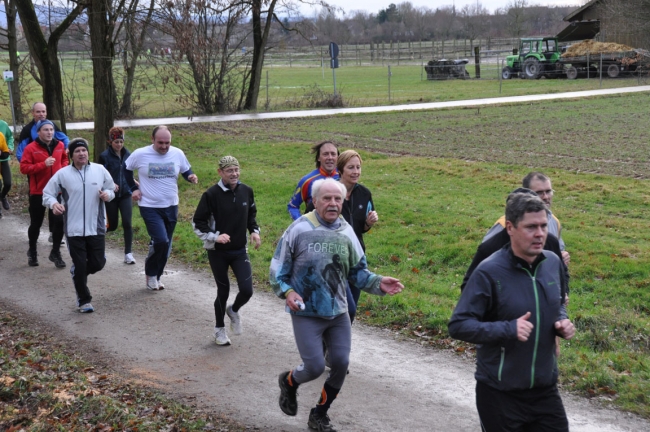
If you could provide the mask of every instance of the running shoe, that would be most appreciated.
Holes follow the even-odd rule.
[[[37,250],[33,250],[29,249],[27,253],[28,259],[28,265],[33,267],[34,266],[39,266]]]
[[[94,312],[94,308],[93,307],[90,303],[87,303],[78,307],[78,311],[81,313],[90,313]]]
[[[230,328],[234,336],[235,335],[242,335],[242,326],[241,317],[239,312],[234,312],[231,305],[226,308],[226,313],[230,319]]]
[[[157,280],[158,284],[159,290],[164,290],[165,288],[165,286],[160,279]]]
[[[132,253],[126,253],[124,259],[124,263],[129,264],[136,264],[136,260],[134,258]]]
[[[281,392],[279,398],[279,405],[282,411],[286,414],[294,417],[297,413],[298,408],[297,399],[297,388],[288,384],[287,379],[291,371],[287,371],[279,374],[279,385]]]
[[[146,286],[148,290],[156,291],[159,290],[159,286],[157,278],[157,276],[148,276],[147,274],[146,279]]]
[[[319,432],[337,432],[330,422],[329,416],[326,414],[321,414],[317,412],[316,408],[312,408],[309,417],[308,422],[308,426],[312,429],[316,430]]]
[[[55,267],[60,269],[66,267],[66,263],[62,259],[60,251],[56,251],[52,250],[49,256],[49,260],[54,263]]]
[[[2,207],[6,210],[10,210],[10,204],[7,198],[5,197],[1,199],[2,205]]]
[[[215,327],[215,331],[214,335],[215,343],[218,345],[224,346],[232,344],[227,334],[225,327]]]

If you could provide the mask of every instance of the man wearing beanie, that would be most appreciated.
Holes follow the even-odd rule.
[[[40,102],[35,102],[32,107],[32,112],[33,120],[24,126],[19,135],[17,148],[15,153],[18,161],[20,162],[26,146],[36,139],[38,137],[37,126],[38,122],[47,119],[47,109],[44,103]],[[54,138],[58,141],[63,142],[64,148],[67,149],[69,141],[69,139],[66,134],[59,130],[55,123],[54,126]]]
[[[105,252],[105,241],[106,225],[104,203],[114,198],[114,183],[110,174],[102,165],[89,162],[88,142],[81,138],[75,138],[69,144],[69,152],[72,159],[72,165],[60,170],[52,177],[43,190],[42,205],[51,209],[55,215],[62,215],[69,250],[73,263],[71,271],[77,298],[77,310],[82,313],[94,312],[94,308],[91,303],[92,297],[87,285],[88,275],[100,271],[106,263]],[[56,199],[60,193],[63,198],[62,204]]]
[[[171,253],[173,235],[177,221],[179,200],[177,179],[180,173],[186,181],[194,184],[198,183],[198,177],[192,172],[191,167],[183,151],[171,145],[172,136],[170,130],[165,126],[156,126],[152,133],[152,145],[136,149],[126,161],[126,167],[125,176],[134,201],[138,201],[141,216],[147,228],[147,232],[151,238],[148,255],[145,261],[146,288],[153,291],[164,289],[164,285],[160,282],[160,278],[164,271],[168,257]],[[133,172],[138,170],[139,186],[135,181]]]
[[[28,230],[29,248],[28,253],[28,266],[38,266],[37,243],[44,218],[45,210],[42,203],[43,199],[43,189],[56,172],[68,165],[68,159],[62,142],[54,139],[54,124],[47,119],[39,121],[36,125],[38,137],[25,148],[20,164],[20,170],[22,174],[28,175],[29,181],[29,203],[30,225]],[[52,249],[49,258],[57,268],[67,267],[60,254],[60,247],[63,236],[63,219],[50,211],[48,215],[50,227],[53,237]]]
[[[254,248],[258,249],[261,243],[259,226],[256,221],[257,210],[252,189],[239,181],[240,169],[238,160],[232,156],[225,156],[220,159],[218,172],[222,179],[203,194],[193,217],[194,232],[204,243],[204,247],[207,251],[210,264],[217,286],[217,296],[214,303],[216,322],[214,338],[217,345],[230,345],[224,322],[224,315],[227,314],[230,320],[230,329],[234,335],[239,335],[243,332],[239,309],[247,303],[253,294],[252,271],[247,250],[247,230]],[[229,266],[234,271],[239,291],[233,304],[226,307],[230,289],[228,273]]]

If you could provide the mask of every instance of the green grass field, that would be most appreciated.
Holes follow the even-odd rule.
[[[482,65],[482,79],[438,81],[427,81],[422,66],[391,66],[390,89],[387,65],[367,66],[347,66],[336,69],[336,88],[346,106],[365,106],[458,100],[589,90],[601,88],[599,79],[555,80],[542,79],[533,81],[516,79],[500,82],[498,78],[498,67],[494,64]],[[327,99],[334,91],[332,69],[316,67],[269,67],[264,70],[259,94],[258,111],[278,111],[302,108]],[[139,78],[135,86],[134,95],[137,118],[192,115],[190,108],[178,104],[179,91],[172,79],[163,86],[164,69],[157,69],[143,62],[137,73]],[[64,94],[68,101],[69,121],[93,120],[92,66],[89,59],[65,56],[63,60]],[[602,88],[633,86],[638,85],[637,78],[602,79]],[[26,106],[43,98],[40,88],[32,82],[29,94],[25,96]],[[115,63],[115,81],[120,88],[122,80],[122,65]],[[0,106],[0,118],[9,119],[11,114],[6,103]],[[7,85],[0,87],[0,99],[8,101]],[[467,65],[468,72],[474,77],[474,65]],[[6,59],[0,59],[0,67],[7,69]]]

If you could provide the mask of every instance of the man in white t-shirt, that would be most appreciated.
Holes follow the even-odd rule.
[[[171,251],[173,235],[177,220],[179,199],[177,181],[179,173],[188,181],[194,184],[198,183],[198,177],[192,172],[190,164],[182,150],[171,146],[171,133],[166,126],[157,126],[152,132],[152,145],[134,150],[126,162],[126,179],[132,191],[132,199],[139,202],[140,213],[151,239],[149,246],[149,252],[145,262],[146,285],[149,290],[165,289],[160,279]],[[135,182],[133,173],[138,170],[139,184]]]

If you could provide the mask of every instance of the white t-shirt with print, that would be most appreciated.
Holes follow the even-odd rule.
[[[179,174],[188,171],[191,167],[183,151],[171,146],[166,154],[162,155],[155,151],[152,145],[134,150],[126,162],[126,169],[133,171],[138,170],[139,186],[142,196],[139,205],[143,207],[160,208],[166,208],[174,205],[178,205],[179,201],[177,183]]]

